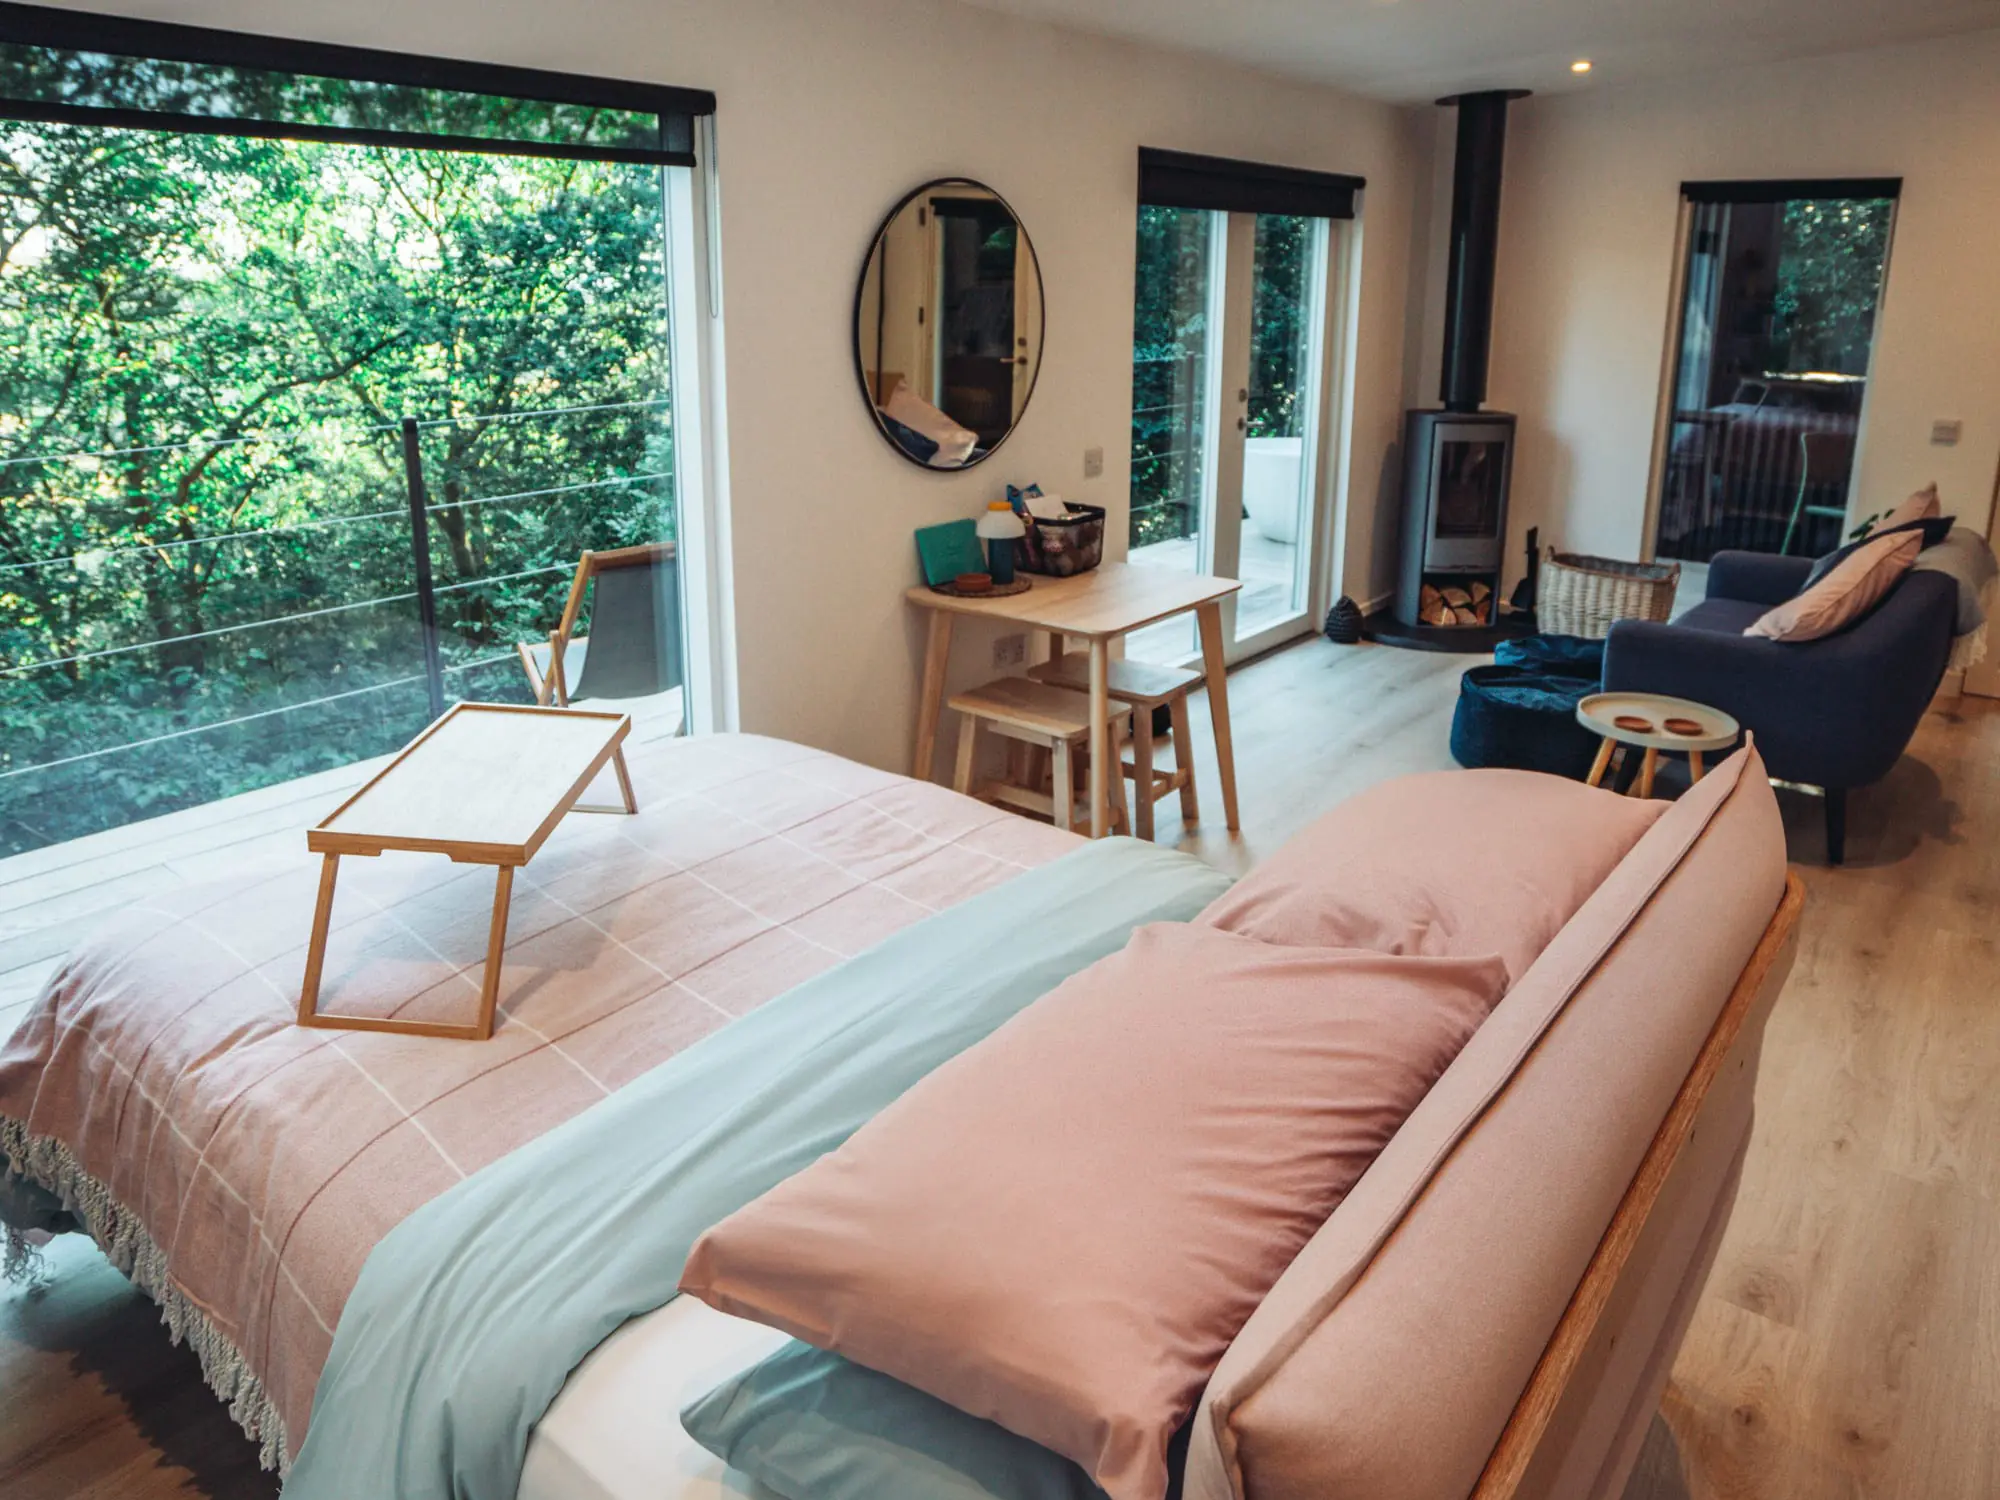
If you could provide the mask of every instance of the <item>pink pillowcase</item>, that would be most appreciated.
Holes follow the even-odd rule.
[[[1884,536],[1854,551],[1812,586],[1794,598],[1777,605],[1744,630],[1744,634],[1791,642],[1811,641],[1828,636],[1854,622],[1875,605],[1914,564],[1924,543],[1921,531]]]
[[[1517,770],[1484,769],[1413,775],[1388,782],[1346,801],[1309,826],[1202,912],[1196,921],[1281,945],[1366,948],[1377,952],[1465,957],[1498,953],[1506,963],[1510,983],[1517,980],[1668,805],[1663,802],[1623,797],[1561,778]]]
[[[1881,531],[1922,519],[1936,518],[1943,512],[1937,485],[1933,482],[1905,499],[1877,524],[1875,530]]]
[[[902,1381],[1074,1459],[1116,1500],[1159,1500],[1167,1485],[1167,1445],[1240,1327],[1496,1003],[1506,978],[1497,958],[1443,959],[1276,947],[1209,928],[1166,923],[1139,929],[1126,949],[1077,974],[976,1046],[926,1077],[840,1148],[709,1230],[692,1250],[680,1287],[722,1311],[774,1326]]]

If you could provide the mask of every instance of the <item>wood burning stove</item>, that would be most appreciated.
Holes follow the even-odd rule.
[[[1516,418],[1509,414],[1483,410],[1489,350],[1507,106],[1524,91],[1486,91],[1440,100],[1459,107],[1440,410],[1412,411],[1406,416],[1404,510],[1395,616],[1403,626],[1416,631],[1482,628],[1497,624]]]
[[[1410,412],[1405,420],[1406,492],[1397,615],[1406,626],[1448,628],[1491,626],[1497,617],[1515,418],[1505,413]]]

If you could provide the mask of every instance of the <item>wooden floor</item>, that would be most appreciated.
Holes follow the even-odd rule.
[[[1792,850],[1810,891],[1798,967],[1770,1025],[1757,1132],[1734,1221],[1664,1406],[1628,1500],[1987,1500],[2000,1494],[2000,851],[2000,705],[1974,699],[1929,714],[1909,754],[1881,786],[1853,797],[1847,866],[1828,870],[1815,800],[1784,793]],[[10,1500],[272,1497],[277,1489],[146,1304],[83,1243],[62,1242],[48,1292],[0,1291],[0,1495]],[[1211,756],[1200,756],[1205,825],[1182,845],[1228,870],[1247,868],[1333,803],[1396,773],[1449,766],[1446,732],[1464,658],[1310,641],[1232,673],[1231,692],[1244,830],[1224,835]],[[329,805],[331,786],[260,793],[202,833],[123,830],[83,864],[57,850],[0,863],[0,1029],[6,1029],[58,955],[103,909],[153,881],[192,879],[268,837],[296,837],[307,809]]]

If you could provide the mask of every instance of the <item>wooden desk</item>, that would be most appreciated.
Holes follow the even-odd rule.
[[[953,597],[919,585],[906,591],[908,602],[931,611],[913,748],[912,775],[930,780],[954,619],[962,614],[1048,632],[1052,654],[1062,654],[1065,638],[1079,638],[1089,643],[1091,716],[1089,789],[1093,838],[1108,832],[1108,650],[1111,640],[1177,614],[1196,613],[1227,825],[1232,832],[1240,828],[1228,712],[1220,601],[1242,588],[1236,580],[1123,564],[1105,564],[1070,578],[1033,577],[1033,586],[1025,593],[1004,597]]]
[[[514,869],[527,863],[607,762],[615,765],[625,813],[637,811],[620,747],[631,727],[627,715],[558,708],[461,703],[453,707],[307,835],[308,848],[324,857],[297,1018],[300,1026],[367,1030],[478,1040],[490,1038],[494,1022]],[[389,850],[439,853],[457,862],[496,865],[496,888],[478,1019],[471,1026],[321,1013],[317,1004],[340,856],[378,856]]]

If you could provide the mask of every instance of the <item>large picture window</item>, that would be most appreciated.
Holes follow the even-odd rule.
[[[693,93],[0,7],[0,854],[13,853],[381,754],[411,738],[446,700],[529,701],[519,645],[547,641],[582,551],[675,541],[679,533],[669,220],[674,181],[693,162],[693,119],[713,102]],[[682,710],[671,693],[649,711],[673,724]],[[96,22],[88,50],[63,32]]]

